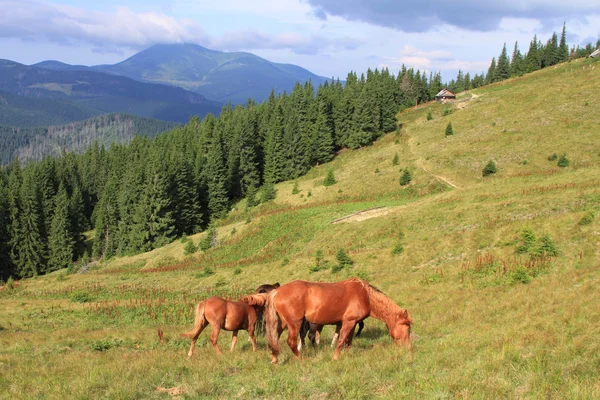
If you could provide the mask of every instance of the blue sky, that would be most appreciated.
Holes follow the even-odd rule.
[[[0,57],[30,64],[49,59],[54,59],[73,64],[93,65],[118,62],[155,43],[196,43],[215,50],[232,51],[248,51],[273,61],[297,64],[323,76],[345,77],[349,70],[363,72],[370,68],[388,66],[394,74],[403,63],[410,67],[442,72],[445,80],[453,78],[459,68],[472,74],[487,70],[491,58],[498,55],[505,41],[511,54],[514,42],[518,41],[522,52],[526,51],[534,34],[544,41],[566,21],[569,45],[582,44],[600,39],[600,3],[596,0],[513,0],[490,2],[475,0],[456,0],[443,2],[438,0],[253,0],[185,0],[147,1],[106,0],[99,2],[71,0],[48,1],[30,0],[0,0]]]

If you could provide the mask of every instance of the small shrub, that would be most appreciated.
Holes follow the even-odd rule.
[[[292,190],[292,194],[294,195],[300,193],[298,182],[295,182]]]
[[[393,166],[397,166],[399,163],[399,157],[398,153],[395,153],[394,158],[393,156],[392,164]]]
[[[399,255],[403,253],[404,252],[404,248],[402,243],[397,243],[392,250],[392,255]]]
[[[323,259],[323,253],[320,249],[316,251],[315,258],[315,265],[319,266],[321,263]]]
[[[570,160],[566,157],[566,153],[563,153],[560,157],[558,161],[557,165],[562,168],[568,167],[570,163]]]
[[[91,349],[95,351],[104,352],[114,347],[118,347],[122,344],[120,340],[95,340],[97,341],[93,341],[90,345]]]
[[[323,185],[326,186],[330,186],[336,183],[338,183],[337,182],[334,175],[333,169],[329,169],[326,177],[323,182]]]
[[[215,272],[212,268],[208,267],[204,267],[201,271],[195,274],[195,277],[198,278],[202,278],[210,276],[215,274]]]
[[[67,279],[67,273],[65,272],[61,273],[60,273],[56,276],[56,280],[60,282],[68,280]]]
[[[233,275],[240,275],[242,271],[243,270],[239,267],[236,267],[233,271]]]
[[[394,144],[399,144],[400,143],[398,139],[395,139]]]
[[[81,303],[86,303],[90,302],[94,300],[92,296],[91,297],[89,293],[81,291],[77,291],[79,292],[75,292],[71,295],[70,299],[72,302]]]
[[[284,258],[282,261],[281,266],[284,267],[289,264],[290,260],[288,258]]]
[[[192,241],[187,241],[187,242],[184,247],[184,255],[187,255],[195,253],[197,250],[197,248]]]
[[[338,272],[346,267],[353,265],[354,261],[350,258],[343,248],[339,248],[336,257],[338,264],[334,265],[332,268],[332,272]]]
[[[380,172],[380,171],[377,167],[375,170],[375,174],[381,173]]]
[[[235,227],[233,228],[232,228],[231,232],[231,236],[235,235],[237,233],[237,229]]]
[[[433,115],[431,110],[430,109],[427,115],[427,120],[429,121],[433,119]]]
[[[594,212],[590,211],[589,211],[580,219],[579,224],[581,226],[589,225],[592,224],[595,217],[595,216]]]
[[[204,252],[208,251],[210,248],[214,247],[218,244],[217,237],[217,233],[215,224],[213,223],[208,227],[206,234],[200,241],[198,245],[198,249]]]
[[[444,109],[443,114],[443,116],[446,116],[451,114],[451,110],[449,108],[445,108],[447,109]]]
[[[396,127],[395,133],[396,137],[400,136],[401,134],[401,127],[402,126],[398,125]]]
[[[222,287],[227,285],[229,283],[223,277],[219,277],[216,281],[215,283],[215,287]]]
[[[496,173],[497,172],[497,168],[495,162],[492,160],[490,160],[483,169],[482,172],[483,177],[485,177]]]
[[[191,240],[186,236],[184,236],[180,238],[180,243],[185,244]]]
[[[519,236],[520,243],[517,247],[517,253],[527,253],[531,251],[534,247],[537,240],[536,236],[532,229],[528,228],[524,228],[521,232]]]
[[[557,160],[558,156],[556,153],[554,153],[552,154],[547,157],[548,161],[553,161]]]
[[[449,122],[445,130],[445,135],[448,136],[453,135],[454,133],[454,132],[451,122]]]
[[[508,279],[510,284],[519,283],[527,284],[528,283],[532,280],[532,278],[526,268],[520,266],[510,271],[509,277]]]
[[[276,190],[273,184],[268,182],[262,186],[261,191],[261,202],[266,203],[276,198]]]
[[[16,287],[15,286],[14,280],[12,276],[10,276],[7,281],[5,285],[5,286],[8,290],[12,290]]]
[[[550,236],[547,234],[542,236],[539,240],[538,245],[532,255],[537,256],[549,256],[556,257],[559,253],[558,249],[556,245]]]
[[[251,215],[248,215],[245,221],[245,224],[249,224],[252,220]]]
[[[307,197],[311,197],[312,196],[312,192],[309,190],[307,194]]]
[[[405,169],[401,177],[399,182],[401,186],[405,186],[409,184],[412,180],[412,176],[408,169]]]

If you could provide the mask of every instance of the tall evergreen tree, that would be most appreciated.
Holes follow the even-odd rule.
[[[93,249],[93,254],[98,257],[106,259],[115,255],[118,245],[117,237],[119,217],[117,197],[117,186],[115,177],[111,176],[106,183],[97,205],[94,210],[95,225],[95,229]]]
[[[494,73],[494,79],[493,77],[494,82],[502,81],[510,77],[510,62],[507,53],[506,44],[504,44],[503,48],[498,60]]]
[[[48,239],[49,254],[48,259],[48,271],[53,271],[64,268],[68,268],[72,262],[75,249],[75,243],[73,239],[73,230],[71,224],[70,207],[70,203],[65,186],[61,183],[59,187],[57,195],[54,199],[55,205],[51,224]]]
[[[534,35],[534,39],[530,42],[530,46],[527,54],[525,58],[526,72],[532,72],[541,69],[541,57],[540,50],[538,44],[537,36]]]
[[[485,83],[488,84],[495,82],[496,61],[495,57],[494,56],[491,63],[486,76],[485,79]]]
[[[206,165],[204,171],[206,178],[208,190],[208,207],[212,215],[220,217],[227,211],[229,203],[227,184],[227,177],[224,163],[225,157],[220,135],[218,133],[213,139],[208,152]]]
[[[0,170],[0,279],[5,280],[14,273],[10,256],[10,249],[9,245],[10,241],[10,218],[8,194],[7,183],[3,177]]]
[[[16,239],[15,243],[19,246],[19,256],[16,262],[16,267],[20,276],[25,277],[29,277],[37,275],[46,270],[47,243],[47,239],[43,234],[44,229],[42,215],[42,210],[40,189],[37,179],[32,169],[24,170],[23,182],[20,194],[22,210],[20,217],[20,223],[19,235]]]
[[[566,42],[566,22],[565,24],[564,22],[559,45],[559,57],[558,62],[564,62],[568,60],[569,56],[569,48],[567,43]]]
[[[277,104],[271,119],[268,123],[267,136],[265,144],[265,154],[264,177],[265,182],[275,183],[282,180],[284,167],[286,162],[284,148],[283,131],[283,109],[281,104]]]
[[[518,47],[518,42],[515,42],[515,44],[511,60],[510,67],[510,76],[513,77],[521,76],[525,73],[524,66],[524,62],[523,57]]]

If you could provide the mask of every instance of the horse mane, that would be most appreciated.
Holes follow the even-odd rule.
[[[248,295],[241,297],[240,301],[244,302],[250,305],[264,306],[268,297],[269,293],[257,293],[255,294]]]
[[[406,310],[398,306],[393,300],[388,297],[380,290],[364,280],[357,278],[353,278],[350,280],[360,282],[367,293],[369,300],[371,310],[370,315],[385,322],[388,326],[390,328],[394,326],[397,321],[409,325],[413,323]]]

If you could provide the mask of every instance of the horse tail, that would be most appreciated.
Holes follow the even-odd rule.
[[[261,307],[265,305],[267,300],[268,293],[256,293],[258,294],[254,294],[243,296],[241,299],[241,301],[246,303],[252,306],[259,306]]]
[[[205,301],[201,301],[203,302],[199,302],[196,308],[195,317],[194,327],[191,331],[181,334],[181,336],[186,338],[197,339],[197,338],[203,329],[205,324],[204,310],[205,306]]]
[[[264,312],[264,316],[266,323],[266,334],[272,354],[276,358],[280,351],[279,342],[279,337],[282,331],[281,324],[281,320],[279,315],[276,309],[275,310],[274,298],[277,293],[276,289],[270,293],[267,299]]]

